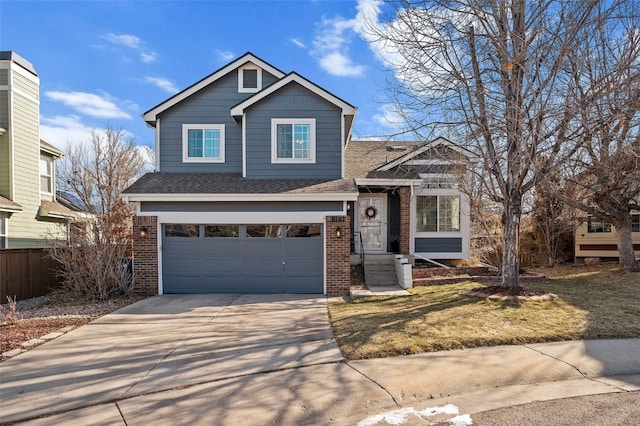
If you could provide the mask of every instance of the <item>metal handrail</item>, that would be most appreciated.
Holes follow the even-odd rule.
[[[352,238],[352,242],[353,241],[357,239],[359,243],[359,254],[357,249],[355,243],[353,246],[353,253],[358,253],[360,256],[362,264],[364,264],[365,255],[364,250],[362,236],[361,232],[353,232]]]

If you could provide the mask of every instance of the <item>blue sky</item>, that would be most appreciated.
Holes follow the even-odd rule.
[[[54,1],[0,0],[0,50],[13,50],[33,64],[41,79],[41,137],[64,150],[67,145],[89,140],[89,131],[107,126],[124,130],[140,145],[153,143],[154,135],[140,117],[142,113],[248,51],[286,72],[295,71],[329,91],[358,107],[353,137],[380,137],[394,132],[396,119],[388,104],[384,88],[387,75],[374,46],[365,41],[364,22],[366,15],[377,19],[380,5],[376,0],[311,0],[147,1]]]

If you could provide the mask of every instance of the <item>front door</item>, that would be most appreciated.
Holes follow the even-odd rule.
[[[374,252],[386,252],[386,194],[360,194],[358,201],[358,218],[359,228],[362,239],[362,246],[365,253]]]

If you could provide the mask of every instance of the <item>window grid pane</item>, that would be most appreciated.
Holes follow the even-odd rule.
[[[438,207],[437,200],[437,196],[419,196],[417,199],[417,232],[437,232],[437,220],[438,216],[437,207]]]
[[[310,146],[310,125],[306,124],[294,124],[294,158],[309,158]]]
[[[205,144],[204,153],[204,157],[211,158],[220,158],[220,131],[216,129],[205,129],[205,133],[204,146]]]
[[[195,224],[165,224],[165,237],[199,237],[199,230],[200,226]]]
[[[632,223],[631,227],[632,232],[640,232],[640,214],[633,214],[632,217]]]
[[[247,237],[252,238],[278,238],[282,236],[282,225],[247,225],[246,232]]]
[[[199,158],[203,157],[203,133],[201,129],[188,129],[188,157],[192,157]]]
[[[277,158],[292,158],[293,153],[292,152],[293,139],[292,130],[292,125],[288,124],[277,124]]]
[[[206,225],[204,235],[205,237],[222,238],[235,238],[239,237],[239,225]]]
[[[439,232],[456,232],[460,231],[460,198],[457,196],[440,196],[439,205],[440,210],[439,215]]]

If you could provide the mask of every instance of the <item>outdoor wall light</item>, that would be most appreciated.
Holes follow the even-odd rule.
[[[336,238],[341,238],[342,236],[342,231],[340,227],[341,226],[338,226],[335,231]]]
[[[147,230],[146,226],[143,226],[140,230],[140,237],[142,238],[146,238],[148,233],[148,228]]]

